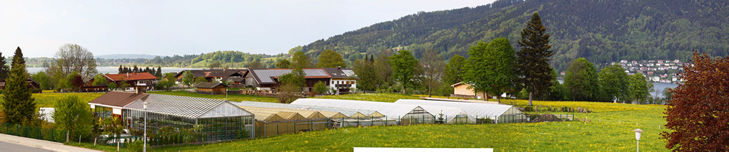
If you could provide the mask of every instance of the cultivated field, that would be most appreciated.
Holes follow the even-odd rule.
[[[88,102],[104,94],[105,93],[52,93],[45,91],[43,92],[45,93],[34,93],[32,96],[35,100],[37,107],[53,107],[54,101],[67,96],[78,96],[79,100],[83,102]],[[3,102],[2,95],[0,95],[0,102]]]

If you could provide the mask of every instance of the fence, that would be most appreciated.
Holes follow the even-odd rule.
[[[65,136],[66,130],[62,130],[53,128],[47,128],[32,126],[19,125],[15,124],[5,123],[0,126],[0,133],[12,135],[25,137],[37,139],[42,140],[46,140],[50,141],[61,142],[65,141]]]

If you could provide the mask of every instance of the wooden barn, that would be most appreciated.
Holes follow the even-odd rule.
[[[228,86],[225,84],[217,82],[201,82],[196,85],[197,91],[197,93],[208,94],[225,94],[227,90]]]

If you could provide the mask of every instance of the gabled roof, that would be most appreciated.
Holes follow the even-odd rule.
[[[150,94],[145,98],[139,99],[123,107],[126,109],[132,109],[144,111],[143,107],[144,101],[148,102],[146,111],[157,113],[177,116],[191,118],[211,118],[222,117],[245,116],[251,116],[251,113],[239,107],[232,104],[228,101],[215,99],[190,97],[155,94]]]
[[[113,81],[121,81],[125,80],[129,81],[134,80],[155,80],[158,78],[153,75],[147,72],[140,72],[138,73],[130,73],[110,74],[105,74],[104,76],[110,80]]]
[[[223,82],[228,80],[230,76],[241,75],[239,76],[244,76],[248,73],[248,69],[204,69],[202,70],[186,70],[179,72],[175,75],[175,77],[179,77],[180,75],[184,74],[184,72],[188,71],[192,73],[194,77],[204,77],[208,78],[213,77],[218,78],[222,78]],[[232,80],[235,81],[239,81],[243,79],[235,79],[237,80]]]
[[[196,85],[197,88],[211,88],[211,89],[221,85],[226,87],[228,86],[224,84],[219,82],[201,82]]]
[[[331,77],[332,78],[350,78],[353,77],[349,75],[343,71],[348,69],[336,68],[324,68],[324,69]]]
[[[88,103],[90,104],[94,104],[110,106],[119,107],[123,107],[130,103],[147,96],[149,94],[139,94],[132,92],[122,92],[112,91],[100,96],[93,100]]]
[[[251,69],[249,74],[251,74],[259,84],[274,84],[276,83],[275,79],[279,76],[284,75],[290,73],[294,69]],[[313,68],[311,69],[303,69],[304,75],[305,73],[305,78],[331,78],[331,77],[324,69],[318,68]]]

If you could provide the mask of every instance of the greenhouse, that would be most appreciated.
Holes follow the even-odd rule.
[[[399,120],[400,124],[423,123],[438,123],[442,122],[449,123],[455,123],[459,120],[464,121],[473,121],[476,119],[468,119],[468,116],[461,109],[449,107],[430,105],[422,106],[406,104],[401,104],[380,102],[349,100],[329,99],[324,99],[304,98],[302,99],[298,99],[290,104],[295,105],[318,106],[342,108],[347,108],[356,107],[360,109],[367,109],[377,111],[381,115],[385,115],[384,120]]]
[[[163,131],[184,132],[192,132],[201,136],[203,142],[213,142],[254,137],[253,114],[237,106],[232,104],[228,101],[212,99],[154,94],[148,94],[145,98],[141,98],[126,105],[123,109],[123,119],[126,126],[135,131],[141,131],[144,126],[144,113],[147,112],[147,131],[152,134],[163,135],[168,133]],[[146,111],[143,107],[146,100],[147,106]]]
[[[280,111],[298,112],[308,118],[311,115],[306,113],[314,111],[319,112],[328,118],[331,122],[333,127],[363,126],[380,125],[396,125],[397,123],[396,119],[388,119],[381,113],[376,111],[364,109],[356,109],[331,107],[304,105],[298,105],[275,103],[241,101],[240,103],[232,102],[246,109],[255,108],[268,108],[277,109]]]
[[[286,104],[278,103],[258,102],[246,101],[242,101],[240,102],[232,102],[235,104],[240,106],[253,107],[277,108],[297,110],[318,111],[326,116],[331,119],[351,118],[355,118],[354,115],[358,115],[357,113],[365,115],[368,119],[370,115],[374,114],[373,117],[376,116],[383,115],[378,112],[373,110],[363,109],[343,108],[333,107],[320,106],[302,105]]]
[[[273,136],[297,132],[306,131],[323,130],[331,127],[329,119],[324,116],[321,113],[301,110],[288,110],[280,108],[269,108],[245,106],[240,106],[246,109],[256,116],[256,120],[255,124],[257,137],[262,137]],[[299,112],[309,113],[307,116],[301,115]],[[293,112],[294,111],[300,111],[298,112]]]
[[[406,104],[422,106],[444,106],[462,109],[469,117],[479,119],[477,120],[483,121],[485,117],[493,121],[495,123],[500,123],[523,122],[526,120],[526,115],[522,112],[517,107],[509,105],[500,104],[482,103],[465,102],[447,101],[427,100],[409,99],[401,99],[394,102],[400,104]]]

